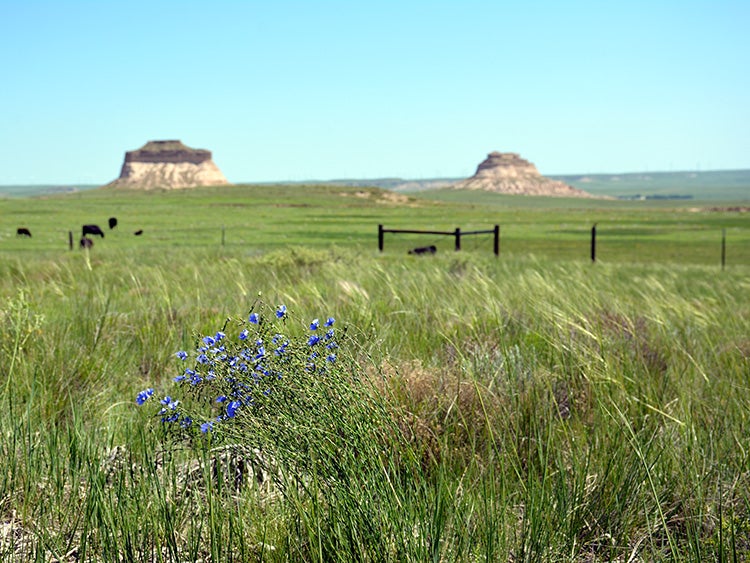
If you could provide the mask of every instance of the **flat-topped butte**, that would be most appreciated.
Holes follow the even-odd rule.
[[[185,145],[179,140],[151,140],[139,149],[126,152],[124,161],[119,178],[109,184],[110,187],[125,187],[143,189],[177,189],[201,186],[224,185],[230,184],[213,161],[211,152],[204,149],[194,149]]]
[[[476,172],[472,177],[454,184],[455,189],[480,190],[508,194],[565,197],[596,197],[586,192],[570,186],[560,181],[550,179],[541,175],[534,164],[522,158],[516,153],[503,153],[494,150],[478,166]]]
[[[125,162],[164,163],[162,162],[200,164],[212,159],[212,152],[204,149],[193,149],[188,147],[178,140],[164,140],[162,141],[150,141],[141,148],[134,151],[128,151],[125,155]]]

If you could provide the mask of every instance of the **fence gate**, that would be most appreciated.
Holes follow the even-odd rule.
[[[453,236],[455,240],[455,251],[461,250],[461,237],[465,236],[483,234],[494,234],[494,239],[493,249],[495,256],[499,256],[500,246],[500,229],[499,225],[495,225],[493,229],[488,230],[468,231],[462,231],[458,227],[453,231],[433,231],[421,230],[399,229],[385,229],[382,224],[378,224],[378,248],[381,253],[384,248],[384,233],[398,233],[423,234]]]

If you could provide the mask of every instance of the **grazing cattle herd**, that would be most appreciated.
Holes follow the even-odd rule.
[[[88,236],[98,236],[104,239],[105,233],[103,229],[97,224],[82,224],[81,237],[79,241],[79,247],[83,249],[91,249],[94,245],[94,241]],[[18,227],[16,230],[16,237],[32,238],[31,230],[26,227]],[[111,230],[118,226],[118,219],[115,217],[110,217],[107,224]],[[69,233],[69,245],[72,250],[73,247],[73,234],[71,230]],[[139,236],[143,234],[143,229],[138,229],[132,234]]]
[[[79,242],[80,249],[91,249],[95,243],[87,236],[100,236],[103,240],[105,236],[104,231],[97,224],[84,224],[82,227],[82,235]],[[434,254],[438,251],[435,245],[429,245],[431,246],[419,247],[409,250],[407,254],[414,255],[427,255]],[[24,237],[31,238],[32,236],[30,229],[26,227],[18,227],[16,233],[17,237]],[[108,219],[108,225],[110,230],[114,229],[118,224],[118,220],[115,216]],[[140,236],[144,233],[143,229],[139,229],[133,232],[133,235]],[[70,248],[73,249],[73,240],[71,231],[70,236]]]

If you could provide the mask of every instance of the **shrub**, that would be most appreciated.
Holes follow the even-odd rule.
[[[139,393],[136,400],[139,405],[158,403],[157,417],[170,436],[187,437],[202,447],[217,450],[229,445],[258,453],[283,498],[294,513],[293,521],[316,537],[309,543],[333,554],[343,549],[362,553],[394,548],[395,542],[392,515],[400,506],[413,480],[404,478],[419,468],[382,395],[357,361],[360,354],[333,317],[303,324],[292,321],[283,305],[271,311],[261,303],[255,305],[246,318],[227,321],[219,332],[197,338],[195,350],[176,352],[177,359],[188,365],[174,379],[176,389],[160,396],[150,388]]]

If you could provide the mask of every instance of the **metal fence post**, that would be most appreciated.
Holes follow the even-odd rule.
[[[594,262],[596,261],[596,223],[592,226],[591,233],[591,261]]]

